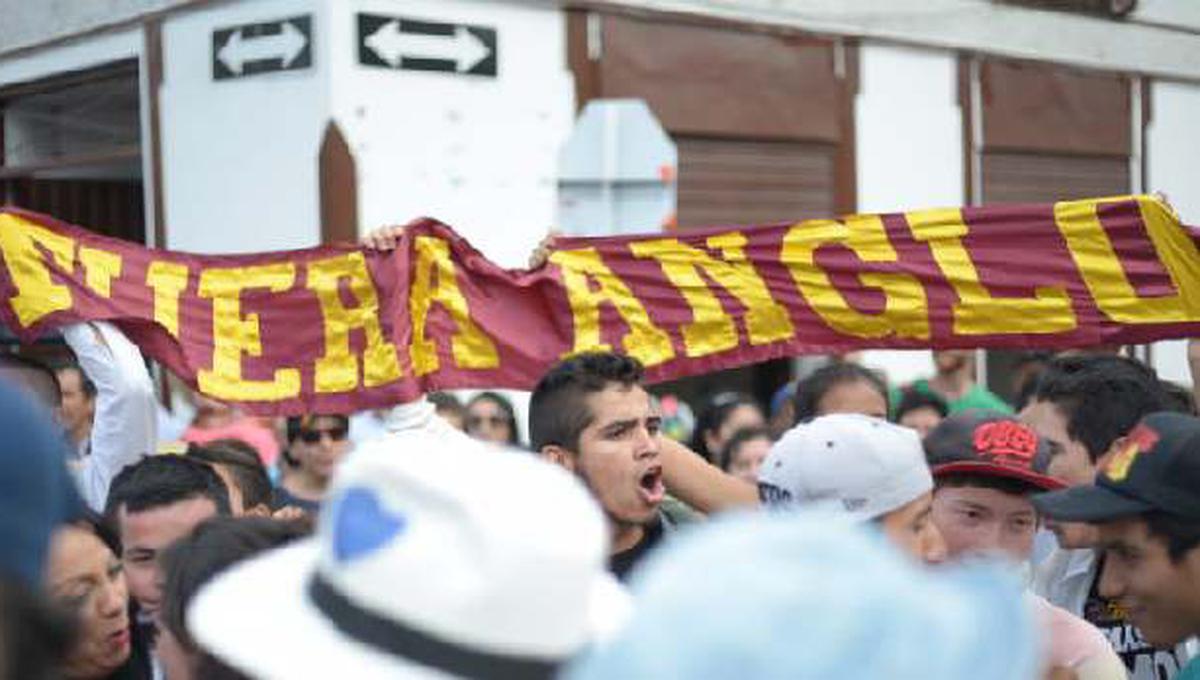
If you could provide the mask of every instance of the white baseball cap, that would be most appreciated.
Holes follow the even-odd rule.
[[[530,456],[506,451],[456,433],[410,429],[361,446],[341,466],[322,510],[316,536],[296,546],[278,550],[232,568],[202,590],[188,611],[188,626],[200,645],[228,664],[257,678],[418,678],[479,677],[548,678],[560,664],[590,642],[617,629],[631,611],[628,595],[606,571],[608,542],[605,518],[584,487],[566,472]]]
[[[914,430],[860,414],[832,414],[795,426],[773,445],[760,470],[759,489],[764,503],[773,506],[811,506],[831,507],[861,521],[876,519],[909,503],[933,489],[933,482],[919,437]]]

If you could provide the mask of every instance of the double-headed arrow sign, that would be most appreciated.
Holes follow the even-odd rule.
[[[212,36],[212,53],[213,75],[215,80],[229,79],[270,72],[303,69],[312,66],[311,38],[312,34],[311,16],[306,15],[297,17],[215,30]]]
[[[379,15],[360,13],[358,17],[358,41],[359,60],[362,65],[405,70],[429,71],[495,77],[497,73],[497,35],[495,29],[479,26],[423,21]]]

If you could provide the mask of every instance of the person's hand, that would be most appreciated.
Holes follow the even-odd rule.
[[[548,260],[550,255],[555,250],[555,242],[560,235],[559,231],[551,228],[535,248],[530,255],[528,265],[528,269],[537,269],[543,266]]]
[[[389,252],[395,249],[403,235],[406,228],[419,222],[423,218],[418,218],[404,225],[387,225],[379,227],[364,235],[360,240],[360,245],[366,248],[382,252]]]

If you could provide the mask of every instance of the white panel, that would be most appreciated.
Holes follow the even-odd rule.
[[[423,0],[400,3],[377,0],[340,4],[334,41],[334,105],[358,164],[360,224],[362,230],[426,215],[445,221],[494,261],[508,267],[523,267],[531,250],[554,223],[557,153],[569,134],[573,120],[573,90],[565,55],[565,14],[554,8],[502,3]],[[392,70],[357,64],[354,11],[440,22],[481,25],[496,28],[499,55],[498,76],[488,77]]]
[[[1151,87],[1151,121],[1148,129],[1146,151],[1148,166],[1148,190],[1164,192],[1185,223],[1200,226],[1200,186],[1195,179],[1200,176],[1200,131],[1196,127],[1196,121],[1200,120],[1200,85],[1154,81]],[[1153,349],[1153,362],[1162,377],[1186,384],[1191,383],[1186,354],[1186,341],[1158,342]]]
[[[957,101],[957,62],[954,53],[865,43],[860,50],[861,78],[860,93],[856,101],[856,136],[859,212],[891,212],[919,208],[962,205],[964,181],[961,114]],[[863,364],[884,370],[893,384],[901,384],[931,374],[932,364],[929,351],[865,351]]]
[[[211,8],[171,16],[163,25],[164,77],[160,94],[167,245],[170,249],[197,252],[254,252],[311,246],[319,241],[318,155],[323,131],[329,116],[325,1],[264,0],[245,3],[220,3]],[[264,74],[222,81],[213,80],[212,33],[216,29],[287,18],[309,13],[313,15],[313,66],[308,69]]]

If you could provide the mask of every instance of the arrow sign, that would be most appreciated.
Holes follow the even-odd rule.
[[[393,69],[438,72],[495,77],[497,73],[497,33],[494,28],[471,25],[416,20],[399,17],[360,13],[358,17],[359,61],[363,65]]]
[[[214,80],[230,79],[265,73],[309,68],[312,64],[312,28],[310,14],[281,20],[251,24],[215,30],[212,35],[212,59]]]

